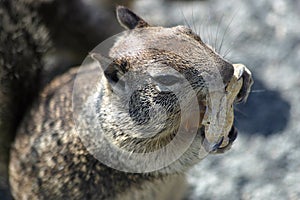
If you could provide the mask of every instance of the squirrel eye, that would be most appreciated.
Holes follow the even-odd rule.
[[[154,77],[154,80],[166,86],[170,86],[181,82],[181,78],[173,75],[161,75]]]

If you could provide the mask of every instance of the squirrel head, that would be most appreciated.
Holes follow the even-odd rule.
[[[151,25],[127,8],[119,5],[116,10],[117,18],[120,24],[127,29],[114,43],[109,52],[109,62],[104,69],[105,83],[101,83],[104,93],[101,97],[99,113],[106,113],[104,118],[98,119],[103,123],[114,125],[115,132],[109,132],[108,138],[117,145],[133,152],[143,152],[154,151],[163,146],[169,144],[181,127],[184,132],[195,132],[199,144],[192,145],[189,156],[201,157],[196,152],[196,145],[208,153],[216,153],[225,151],[230,147],[237,134],[236,130],[233,125],[233,102],[242,101],[247,98],[252,83],[251,74],[247,68],[243,66],[236,67],[225,60],[202,41],[200,37],[187,27],[179,26],[168,28]],[[93,58],[101,62],[102,56],[93,53]],[[109,114],[109,121],[106,120]]]

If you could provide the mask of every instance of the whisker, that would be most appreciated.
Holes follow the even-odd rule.
[[[210,28],[209,23],[210,17],[208,14],[205,18],[205,20],[202,25],[201,27],[203,31],[200,32],[203,32],[203,38],[201,39],[204,39],[204,42],[209,45],[212,46],[210,38],[209,29]]]
[[[191,26],[186,17],[182,9],[180,8],[179,7],[180,12],[183,17],[185,25],[190,29],[191,29]]]
[[[194,33],[196,30],[195,20],[194,15],[194,10],[192,7],[192,19],[193,29]]]
[[[202,36],[201,33],[202,28],[203,24],[202,20],[201,19],[201,23],[198,27],[197,31],[197,35]]]
[[[247,114],[236,107],[234,107],[234,111],[235,111],[241,114],[245,117],[249,117],[248,116]]]
[[[214,46],[217,47],[218,40],[220,31],[221,22],[223,21],[224,15],[224,13],[221,18],[220,18],[218,22],[217,27],[215,38],[215,41],[214,44],[215,42]],[[222,52],[217,52],[220,53]]]
[[[210,40],[208,32],[208,26],[209,16],[207,16],[205,20],[205,24],[204,22],[202,29],[203,29],[204,40],[205,39],[207,44],[210,44]]]
[[[259,93],[266,92],[268,90],[252,90],[251,93]]]
[[[232,46],[235,44],[233,43],[230,44],[231,48],[230,46],[225,52],[224,51],[223,58],[226,58],[232,51]]]
[[[237,42],[240,38],[242,35],[240,34],[236,37],[235,37],[234,41],[230,42],[229,46],[225,52],[224,52],[223,56],[224,58],[228,56],[228,55],[233,51],[231,50],[236,48],[238,43]],[[234,35],[236,32],[230,31],[229,33]],[[239,45],[240,47],[240,42]]]
[[[214,46],[213,41],[213,33],[212,26],[209,25],[208,28],[209,32],[210,44],[212,48],[216,51],[216,46]],[[209,16],[209,21],[212,22],[211,16]]]
[[[218,51],[219,52],[221,52],[222,48],[224,44],[225,38],[227,35],[229,29],[234,19],[235,15],[233,15],[230,21],[227,25],[226,27],[223,35],[221,41]]]

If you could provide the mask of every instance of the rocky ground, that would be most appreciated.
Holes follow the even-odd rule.
[[[256,0],[252,1],[230,0],[225,1],[221,0],[179,2],[162,2],[158,0],[148,1],[144,0],[137,3],[136,7],[141,12],[146,13],[149,20],[156,24],[172,25],[185,23],[198,32],[212,46],[218,50],[223,40],[223,47],[220,53],[224,55],[230,51],[226,58],[233,62],[244,63],[252,70],[255,81],[252,92],[247,103],[236,107],[236,125],[241,132],[232,149],[224,155],[208,157],[189,172],[189,181],[193,186],[190,193],[190,199],[218,200],[233,199],[289,199],[293,200],[300,199],[300,65],[300,0]]]

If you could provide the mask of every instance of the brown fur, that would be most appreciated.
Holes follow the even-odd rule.
[[[96,112],[100,124],[106,128],[104,134],[105,138],[98,148],[102,151],[110,151],[105,148],[105,143],[113,143],[134,152],[139,151],[145,152],[154,150],[165,143],[169,143],[179,122],[175,102],[172,98],[163,102],[170,111],[166,127],[158,136],[153,138],[139,139],[131,136],[135,129],[124,120],[117,120],[119,115],[126,111],[119,104],[116,92],[117,88],[112,83],[118,77],[115,72],[121,73],[125,70],[132,72],[135,76],[133,84],[144,76],[145,72],[157,64],[161,64],[170,66],[184,76],[194,88],[200,101],[206,96],[206,88],[199,75],[207,73],[213,76],[212,81],[220,72],[222,81],[226,85],[233,76],[233,66],[224,60],[203,43],[199,37],[186,28],[180,26],[172,28],[152,27],[124,7],[118,7],[117,13],[120,23],[132,30],[120,37],[110,52],[110,59],[114,60],[104,72],[106,78],[100,79],[97,75],[97,67],[93,64],[85,66],[84,70],[77,74],[77,68],[73,69],[51,82],[41,94],[33,107],[24,120],[19,132],[11,154],[10,170],[12,191],[15,199],[168,199],[181,198],[184,193],[184,177],[183,172],[202,159],[197,156],[204,139],[204,133],[198,134],[192,144],[179,159],[162,170],[146,173],[129,173],[110,168],[93,157],[87,150],[78,134],[73,120],[72,99],[73,88],[75,77],[84,80],[80,86],[82,92],[80,102],[88,102],[88,106],[100,108]],[[147,109],[143,104],[161,98],[161,94],[154,90],[151,84],[159,83],[155,81],[145,87],[138,87],[138,95],[146,98],[139,105],[138,98],[133,98],[133,108],[137,107]],[[168,46],[168,42],[180,42],[181,48],[177,49],[178,53],[174,55],[169,52],[161,52],[158,47]],[[141,50],[135,49],[141,43],[131,44],[128,38],[145,42],[145,46],[154,48]],[[92,94],[98,94],[103,93],[100,106],[97,102],[89,102],[88,97]],[[144,111],[132,109],[133,116],[137,116],[137,123],[143,123],[145,119],[141,117]],[[82,120],[83,124],[90,124],[88,111]],[[161,73],[165,68],[159,67],[154,69]],[[86,127],[86,132],[96,127]]]

